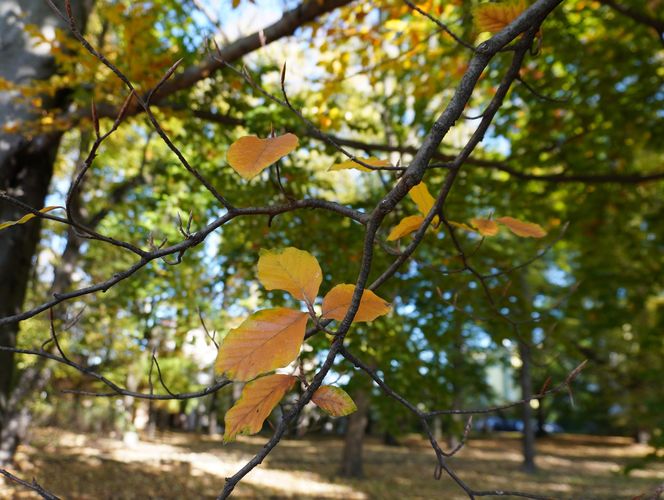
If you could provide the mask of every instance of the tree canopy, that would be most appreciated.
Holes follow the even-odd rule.
[[[393,434],[417,428],[431,438],[436,477],[444,471],[471,497],[482,489],[455,476],[448,459],[460,449],[445,450],[435,436],[437,424],[464,440],[472,427],[468,415],[521,406],[527,427],[535,408],[572,430],[648,434],[655,445],[664,446],[663,340],[664,270],[664,3],[660,0],[558,0],[353,2],[346,0],[205,2],[97,0],[84,14],[75,0],[54,3],[41,20],[4,21],[53,62],[52,73],[36,79],[1,70],[0,89],[13,111],[0,118],[0,134],[35,146],[42,137],[54,138],[59,147],[51,166],[47,196],[37,203],[25,197],[21,179],[2,180],[3,217],[0,240],[7,247],[41,226],[21,306],[4,312],[0,325],[21,325],[20,335],[0,345],[3,352],[24,353],[2,368],[9,383],[2,412],[9,418],[9,395],[51,358],[49,388],[87,395],[131,396],[167,411],[197,406],[199,397],[218,393],[224,397],[225,439],[260,431],[276,406],[284,407],[266,447],[224,485],[222,498],[277,445],[311,400],[330,417],[343,417],[362,406],[353,394],[367,392],[378,428]],[[486,376],[497,365],[520,375],[521,403],[505,401]],[[130,426],[133,400],[126,399],[122,426]],[[5,275],[12,273],[12,256],[0,254]],[[113,402],[99,397],[94,403],[104,413]],[[223,388],[247,381],[240,394]],[[57,407],[59,395],[49,390],[49,404]],[[9,172],[19,159],[0,163]]]

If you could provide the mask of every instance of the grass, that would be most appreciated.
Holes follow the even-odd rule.
[[[224,446],[219,438],[189,434],[165,433],[154,439],[142,438],[139,443],[127,444],[121,440],[48,428],[36,430],[29,445],[21,447],[13,473],[28,480],[35,478],[45,488],[66,499],[147,499],[214,498],[219,492],[225,477],[234,473],[266,440],[261,437],[242,438],[238,443]],[[641,494],[651,492],[664,482],[664,467],[660,464],[625,476],[620,470],[628,461],[645,455],[649,450],[646,446],[636,445],[626,438],[564,435],[538,440],[538,473],[530,475],[520,471],[519,436],[498,435],[473,439],[451,462],[460,476],[475,488],[521,490],[557,498],[590,499],[631,499]],[[284,441],[259,468],[252,472],[236,490],[236,498],[424,499],[458,499],[467,498],[449,478],[433,479],[433,455],[426,442],[418,437],[411,437],[398,447],[386,446],[370,438],[365,447],[365,480],[345,480],[336,476],[342,443],[339,439],[317,438]],[[37,497],[19,486],[0,482],[0,498],[24,499]]]

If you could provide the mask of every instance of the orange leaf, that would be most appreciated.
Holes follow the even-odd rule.
[[[478,231],[464,223],[461,223],[449,220],[449,224],[454,227],[458,228],[471,232],[477,233]]]
[[[316,258],[307,252],[293,247],[289,247],[282,250],[276,250],[272,251],[262,250],[258,263],[258,278],[267,290],[284,290],[290,293],[296,298],[311,303],[315,301],[322,279],[322,271]]]
[[[419,229],[424,222],[424,218],[420,215],[412,215],[404,218],[392,229],[387,238],[388,241],[393,241],[401,238]]]
[[[477,218],[473,218],[470,222],[478,231],[481,235],[486,236],[494,236],[499,233],[499,228],[498,224],[494,221],[489,219]]]
[[[15,221],[7,221],[0,224],[0,230],[19,224],[23,224],[36,217],[38,217],[33,213],[28,213],[19,219]],[[58,206],[48,206],[43,208],[38,211],[40,213],[46,213],[56,209],[60,208],[64,209],[64,207]]]
[[[347,169],[356,169],[361,171],[368,172],[372,171],[372,170],[350,159],[333,165],[329,169],[329,171],[335,171]],[[380,167],[389,166],[390,162],[386,160],[382,160],[375,157],[371,157],[367,158],[357,158],[362,162],[375,167]]]
[[[510,217],[503,217],[496,219],[496,221],[508,227],[508,229],[518,236],[525,237],[540,238],[545,237],[547,233],[540,225],[533,223],[523,221]]]
[[[252,135],[242,137],[233,143],[230,147],[227,153],[227,159],[232,168],[244,178],[248,180],[256,176],[267,167],[292,151],[298,146],[298,138],[294,134],[288,133],[281,136],[266,139],[262,139]]]
[[[323,410],[330,415],[334,417],[339,417],[348,415],[356,411],[357,407],[352,399],[345,391],[340,388],[332,386],[322,386],[312,395],[312,401]]]
[[[239,327],[230,331],[220,347],[215,367],[219,373],[225,374],[230,380],[245,381],[250,380],[259,375],[287,365],[296,358],[303,342],[308,317],[308,313],[285,308],[275,308],[258,311],[245,320]]]
[[[246,384],[240,398],[226,414],[224,420],[225,425],[224,442],[234,441],[237,435],[254,434],[260,431],[265,420],[297,379],[293,376],[287,375],[275,374],[259,378]]]
[[[349,284],[340,284],[331,289],[323,300],[322,311],[322,316],[330,319],[343,320],[349,308],[353,294],[355,289],[355,285]],[[352,322],[365,322],[372,321],[378,317],[387,314],[390,310],[390,304],[369,290],[364,289],[359,308]]]
[[[486,31],[494,33],[501,31],[505,27],[520,15],[527,7],[525,0],[513,0],[508,2],[496,3],[484,3],[477,6],[473,11],[475,18],[475,24],[480,31]]]

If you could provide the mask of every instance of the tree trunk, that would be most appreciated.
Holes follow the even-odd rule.
[[[50,377],[50,371],[44,367],[45,360],[41,359],[26,370],[3,407],[0,446],[0,464],[5,465],[11,462],[19,444],[25,439],[32,417],[27,406],[27,400],[31,394],[42,389]]]
[[[358,478],[363,476],[363,464],[362,455],[363,443],[368,420],[370,396],[369,389],[363,387],[357,390],[353,394],[353,399],[357,407],[357,411],[351,414],[348,419],[348,427],[346,433],[341,465],[340,472],[340,476]]]
[[[4,132],[16,125],[21,131],[21,124],[35,118],[33,110],[17,102],[15,92],[0,92],[0,190],[34,208],[42,208],[53,172],[54,162],[62,132],[52,132],[30,137]],[[25,84],[50,77],[55,73],[55,67],[45,45],[36,45],[24,31],[24,25],[35,25],[48,37],[56,27],[63,27],[63,23],[43,0],[4,0],[0,5],[0,77],[16,84]],[[0,318],[19,313],[23,306],[33,260],[38,242],[40,225],[37,219],[27,224],[11,227],[0,232],[0,276],[4,285],[0,288]],[[11,394],[17,383],[13,353],[0,352],[0,443],[16,443],[20,437],[20,430],[26,426],[26,419],[21,417],[19,426],[16,419],[25,412],[12,407],[12,401],[22,405]],[[18,330],[18,324],[0,325],[0,345],[15,347]],[[6,201],[0,200],[0,221],[17,219],[24,215],[25,211]],[[16,445],[0,450],[0,464],[10,462]],[[84,19],[84,2],[74,2],[74,15],[80,20]],[[54,106],[63,105],[63,95],[46,105]]]
[[[535,426],[533,420],[533,410],[529,401],[521,405],[523,425],[522,445],[523,451],[523,463],[522,467],[524,471],[531,473],[536,471],[535,454]],[[531,349],[532,335],[530,332],[523,332],[524,338],[517,335],[518,350],[522,365],[519,372],[519,378],[521,389],[523,399],[529,399],[533,396],[532,355]],[[524,315],[530,315],[533,301],[527,275],[527,270],[522,270],[518,275],[522,295],[523,305],[521,313]]]
[[[531,405],[525,402],[522,406],[523,432],[523,469],[527,472],[533,472],[536,470],[535,457],[535,426],[533,422],[533,414]],[[522,391],[522,398],[527,399],[531,398],[533,394],[532,385],[531,362],[530,346],[520,340],[519,345],[519,352],[522,363],[520,371],[520,383]]]

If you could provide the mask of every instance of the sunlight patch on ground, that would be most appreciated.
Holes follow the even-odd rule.
[[[475,458],[483,460],[507,461],[520,463],[523,459],[521,453],[514,451],[500,450],[492,451],[469,448],[461,451],[467,452],[466,457],[471,458]]]
[[[634,478],[653,479],[657,480],[662,481],[664,480],[664,471],[660,469],[661,470],[651,469],[637,469],[630,471],[629,476]]]
[[[213,475],[220,478],[220,488],[223,484],[224,478],[231,476],[244,466],[253,456],[249,454],[239,453],[230,453],[223,449],[223,445],[219,441],[219,452],[188,452],[179,446],[142,441],[130,446],[123,441],[99,438],[97,444],[103,442],[103,451],[97,448],[91,448],[85,436],[79,435],[63,441],[75,449],[77,454],[99,459],[111,459],[127,463],[135,462],[159,466],[167,464],[191,464],[191,475]],[[289,471],[269,469],[266,465],[267,461],[243,478],[243,483],[294,497],[306,495],[318,498],[338,498],[362,500],[368,498],[365,494],[347,486],[328,482],[316,474],[303,471]]]
[[[113,497],[125,500],[201,498],[216,498],[226,477],[240,469],[265,443],[266,436],[243,437],[235,443],[223,446],[222,437],[170,432],[124,440],[119,436],[81,434],[54,428],[35,429],[30,443],[22,446],[17,457],[15,473],[27,479],[34,477],[45,487],[64,498],[94,500]],[[521,442],[518,435],[475,436],[450,463],[462,479],[478,489],[519,490],[556,498],[628,499],[654,491],[664,478],[664,464],[653,464],[627,475],[623,474],[624,466],[650,452],[649,448],[635,445],[629,439],[586,436],[558,436],[537,440],[538,474],[526,474],[521,468]],[[260,467],[248,475],[234,493],[237,498],[264,500],[279,498],[318,499],[369,499],[392,500],[441,498],[452,500],[467,498],[449,478],[432,479],[435,457],[426,440],[416,436],[405,437],[402,446],[386,446],[377,438],[368,438],[364,448],[364,479],[335,479],[344,440],[327,437],[311,436],[303,439],[283,441]],[[7,484],[0,480],[0,500],[26,500],[34,498],[33,494],[20,486]]]
[[[585,460],[581,463],[577,460],[552,456],[543,456],[538,459],[540,466],[551,467],[582,468],[592,473],[604,474],[619,473],[621,469],[619,465],[605,461]]]

